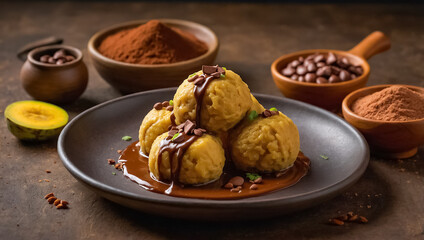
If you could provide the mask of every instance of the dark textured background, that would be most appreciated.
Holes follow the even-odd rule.
[[[322,4],[200,3],[191,2],[183,3],[92,2],[12,2],[0,2],[0,113],[11,102],[30,98],[20,86],[19,71],[22,64],[15,56],[17,49],[28,42],[51,35],[65,38],[65,43],[83,49],[90,74],[89,86],[81,99],[65,108],[72,118],[85,109],[121,95],[103,81],[92,67],[86,51],[88,38],[97,31],[112,24],[135,19],[166,18],[177,18],[195,21],[210,27],[218,34],[221,46],[217,61],[220,65],[229,66],[240,74],[254,92],[280,96],[279,91],[274,87],[269,68],[273,60],[283,54],[303,49],[318,48],[349,49],[373,30],[382,30],[392,39],[392,49],[369,60],[372,70],[368,85],[391,83],[409,84],[424,87],[424,4],[406,5],[350,4],[336,5]],[[149,216],[114,204],[95,195],[80,184],[65,170],[57,154],[55,141],[38,144],[26,144],[18,141],[8,132],[4,120],[0,125],[0,239],[149,239],[250,239],[267,238],[302,239],[306,238],[319,239],[424,239],[424,148],[420,147],[418,155],[408,160],[387,160],[373,157],[365,176],[346,193],[317,207],[301,212],[269,220],[257,221],[254,216],[245,223],[207,223],[172,220]],[[352,224],[341,227],[326,225],[327,218],[338,215],[338,211],[354,211],[369,218],[368,225]],[[44,195],[52,191],[58,196],[70,202],[71,209],[61,211],[54,209],[43,199]],[[45,169],[50,169],[53,173],[47,174]],[[48,178],[50,182],[38,182]]]

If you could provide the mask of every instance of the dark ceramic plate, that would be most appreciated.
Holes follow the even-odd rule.
[[[209,200],[180,198],[172,197],[144,190],[135,183],[126,178],[119,172],[114,176],[111,172],[117,172],[112,166],[108,165],[106,159],[118,157],[117,149],[123,149],[130,143],[121,140],[122,136],[131,135],[136,141],[138,134],[139,126],[144,116],[151,110],[154,103],[161,101],[172,99],[176,88],[138,93],[112,100],[94,107],[84,112],[72,120],[61,133],[58,143],[58,152],[65,166],[75,178],[105,198],[122,205],[150,213],[178,218],[215,220],[220,219],[242,219],[249,216],[264,217],[279,215],[313,206],[337,195],[356,182],[364,172],[368,164],[369,158],[369,151],[368,146],[362,135],[356,129],[334,114],[311,105],[289,99],[256,94],[257,99],[267,108],[276,107],[294,121],[300,132],[302,150],[311,160],[311,169],[310,174],[306,176],[297,184],[291,187],[257,197],[235,200]],[[328,156],[328,160],[323,159],[320,155]]]

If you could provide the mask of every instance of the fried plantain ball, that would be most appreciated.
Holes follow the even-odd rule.
[[[194,185],[207,183],[219,179],[222,173],[225,162],[225,155],[219,139],[211,135],[204,134],[194,141],[187,149],[183,156],[178,180],[180,183]],[[170,168],[170,159],[169,152],[165,151],[162,154],[161,166],[158,166],[158,157],[161,141],[167,137],[169,133],[164,133],[155,140],[152,146],[149,156],[149,171],[159,180],[159,171],[161,172],[161,176],[166,180],[170,180],[171,173]]]
[[[244,121],[231,131],[229,136],[230,148],[232,160],[237,168],[249,172],[274,172],[281,171],[291,166],[297,158],[300,148],[299,136],[298,129],[291,119],[280,112],[278,114],[265,118],[258,116],[255,120]]]
[[[230,70],[226,70],[225,77],[213,80],[207,87],[203,100],[201,108],[201,127],[215,133],[222,131],[226,131],[235,126],[245,115],[250,109],[252,105],[252,101],[250,91],[246,83],[243,82],[239,75]],[[194,94],[194,82],[188,82],[186,79],[179,87],[174,97],[174,112],[176,119],[176,123],[179,124],[189,120],[196,121],[196,107],[197,103]],[[201,75],[203,71],[200,71],[195,74]]]

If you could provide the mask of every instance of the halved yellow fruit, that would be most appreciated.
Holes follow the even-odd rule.
[[[66,124],[67,124],[69,117],[66,111],[55,105],[44,102],[27,100],[29,101],[21,101],[15,102],[7,106],[4,114],[7,122],[8,128],[12,134],[16,136],[18,139],[26,141],[40,141],[52,138],[58,135]]]

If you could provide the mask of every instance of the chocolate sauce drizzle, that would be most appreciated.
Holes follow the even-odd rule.
[[[188,120],[184,123],[176,126],[174,113],[171,114],[171,122],[172,124],[169,130],[168,135],[165,139],[161,141],[158,157],[158,163],[159,180],[164,181],[160,168],[162,161],[162,156],[165,151],[169,153],[171,174],[170,179],[172,184],[174,182],[179,183],[179,177],[181,169],[182,161],[184,154],[194,141],[201,136],[206,130],[200,128],[201,126],[200,116],[202,103],[207,87],[212,80],[219,78],[223,75],[225,75],[225,70],[217,65],[215,66],[202,66],[203,75],[195,75],[187,80],[195,83],[194,94],[196,101],[196,119],[195,123]],[[176,137],[174,137],[175,134],[180,134]]]
[[[163,182],[163,177],[160,168],[162,161],[162,155],[166,150],[169,154],[170,166],[171,171],[170,172],[171,176],[170,177],[171,181],[179,183],[179,177],[181,169],[182,161],[184,154],[188,148],[199,136],[193,135],[191,136],[184,133],[180,133],[181,141],[180,139],[177,143],[174,139],[173,141],[171,136],[167,136],[164,140],[161,141],[160,146],[157,163],[158,164],[159,180]]]
[[[221,75],[225,75],[225,70],[217,65],[215,66],[205,66],[205,64],[202,68],[203,74],[199,76],[200,75],[196,75],[189,79],[187,80],[190,82],[194,82],[195,85],[194,90],[194,95],[196,102],[196,125],[201,128],[201,108],[204,96],[207,88],[211,81],[212,81],[221,77]]]

